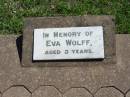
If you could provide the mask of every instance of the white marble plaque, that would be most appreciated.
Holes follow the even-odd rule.
[[[104,57],[104,48],[103,31],[103,27],[101,26],[92,26],[88,27],[75,27],[57,28],[48,28],[34,29],[34,40],[33,55],[33,59],[34,61],[43,60],[56,60],[73,59],[103,59]]]

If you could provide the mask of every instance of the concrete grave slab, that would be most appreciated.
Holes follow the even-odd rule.
[[[112,63],[112,64],[116,63],[115,56],[116,53],[115,48],[115,29],[114,18],[111,16],[69,16],[67,17],[43,17],[31,18],[27,18],[25,19],[25,23],[23,31],[23,44],[22,61],[22,65],[25,66],[61,66],[79,66],[83,65],[84,66],[92,63],[93,64],[108,64]],[[58,27],[56,28],[63,27],[86,27],[89,26],[103,26],[104,32],[105,55],[105,59],[103,60],[92,60],[94,61],[88,60],[73,60],[65,61],[67,60],[57,61],[58,60],[53,61],[35,62],[34,63],[32,59],[33,55],[33,35],[34,29],[43,28],[53,28]]]
[[[104,94],[109,96],[111,92],[111,90],[114,91],[114,95],[116,94],[121,95],[125,95],[127,92],[127,96],[129,96],[130,84],[130,53],[127,52],[130,52],[130,35],[125,35],[121,34],[123,35],[116,35],[116,51],[117,63],[115,64],[93,64],[95,65],[89,64],[88,65],[81,67],[51,67],[23,67],[20,62],[17,48],[16,44],[16,40],[18,36],[0,36],[0,91],[2,95],[11,87],[17,86],[19,87],[16,87],[21,89],[19,86],[23,86],[32,94],[37,91],[39,91],[39,87],[43,86],[42,89],[46,86],[50,86],[55,87],[57,91],[59,91],[62,96],[66,93],[73,94],[70,92],[74,92],[75,91],[70,91],[74,88],[84,88],[89,91],[92,95],[93,96],[100,91],[100,94],[103,95],[105,91],[109,91],[109,94]],[[102,87],[106,87],[106,89],[101,89]],[[115,87],[111,89],[109,87]],[[16,90],[18,89],[12,89],[14,90],[12,91]],[[42,90],[41,88],[40,91]]]

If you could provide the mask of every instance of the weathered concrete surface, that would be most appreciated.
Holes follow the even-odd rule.
[[[17,36],[0,36],[0,91],[3,91],[13,85],[25,85],[29,88],[32,89],[38,87],[39,79],[41,75],[41,70],[40,68],[36,69],[38,68],[22,68],[20,62],[20,61],[17,50],[16,44],[16,40]]]
[[[113,87],[115,91],[113,95],[117,94],[123,96],[127,93],[127,97],[129,97],[128,91],[130,90],[130,35],[116,35],[116,48],[117,60],[117,64],[108,64],[104,65],[100,64],[96,65],[97,64],[89,64],[84,66],[78,67],[23,67],[21,66],[19,56],[17,50],[16,44],[16,40],[17,36],[0,36],[0,93],[1,91],[3,97],[9,97],[7,96],[3,96],[10,94],[14,96],[11,97],[15,97],[14,95],[17,95],[17,91],[16,89],[16,94],[14,93],[15,89],[11,90],[9,89],[13,89],[11,88],[17,86],[18,89],[22,86],[26,87],[27,92],[33,94],[31,95],[36,95],[37,97],[41,97],[42,96],[38,96],[46,94],[47,97],[50,96],[50,90],[52,89],[54,94],[57,95],[62,95],[73,96],[73,93],[75,93],[74,97],[75,96],[84,95],[82,96],[88,95],[90,95],[85,97],[88,97],[93,96],[104,93],[104,91],[108,90],[110,95],[111,90],[107,89],[106,88],[109,87]],[[79,91],[81,91],[83,90],[83,94],[79,94]],[[41,92],[44,88],[47,92]],[[48,87],[49,85],[50,89],[46,89],[45,88],[46,86]],[[38,92],[41,91],[40,92],[37,96],[37,90]],[[81,88],[78,91],[77,88]],[[84,93],[85,89],[87,93]],[[105,89],[101,87],[107,87],[105,88]],[[9,92],[14,92],[12,93]],[[107,95],[109,94],[104,94]]]
[[[128,94],[127,92],[126,97],[130,97],[130,91],[128,91]]]

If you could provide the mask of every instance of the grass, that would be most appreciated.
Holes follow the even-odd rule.
[[[22,34],[23,20],[24,17],[35,16],[33,17],[42,16],[52,16],[61,15],[65,16],[72,15],[87,15],[85,14],[92,15],[112,15],[116,17],[116,33],[123,33],[125,34],[130,33],[130,0],[0,0],[0,34]]]

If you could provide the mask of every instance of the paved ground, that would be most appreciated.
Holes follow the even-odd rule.
[[[96,65],[91,64],[85,66],[79,67],[23,67],[21,66],[19,56],[17,50],[16,44],[16,40],[17,36],[0,36],[0,92],[0,97],[130,97],[130,35],[125,35],[121,34],[123,35],[116,35],[116,46],[117,62],[116,64]]]

